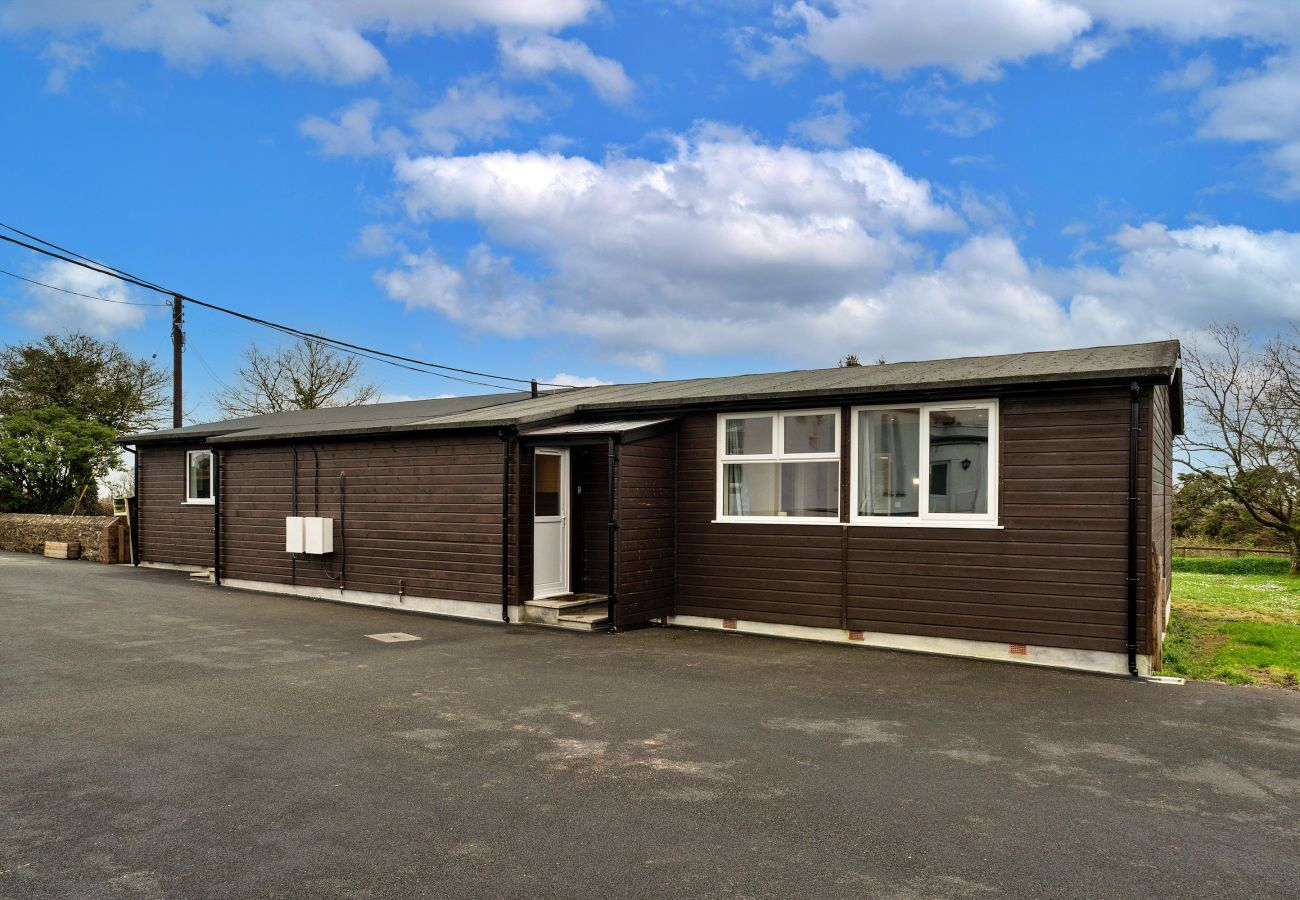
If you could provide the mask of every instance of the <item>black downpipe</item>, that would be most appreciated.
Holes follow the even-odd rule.
[[[619,630],[616,619],[617,601],[616,568],[615,562],[617,551],[617,522],[615,510],[615,484],[617,464],[616,457],[616,438],[610,435],[608,442],[607,504],[608,508],[607,569],[608,601],[607,613],[612,634]]]
[[[135,568],[140,565],[138,520],[139,516],[139,479],[140,459],[137,447],[124,447],[123,449],[133,454],[133,497],[128,501],[129,523],[129,537],[131,549],[131,563]]]
[[[503,442],[503,483],[502,506],[501,591],[501,613],[503,622],[510,623],[509,608],[510,582],[509,574],[510,554],[510,529],[511,525],[510,504],[512,455],[511,450],[511,438],[508,432],[501,430],[497,433]]]
[[[1128,508],[1128,564],[1127,587],[1127,649],[1129,674],[1138,677],[1137,650],[1138,528],[1138,504],[1139,424],[1140,388],[1138,382],[1132,382],[1130,386],[1131,403],[1129,437]]]
[[[213,481],[212,488],[214,500],[214,543],[213,584],[221,585],[221,453],[215,448],[211,448]]]

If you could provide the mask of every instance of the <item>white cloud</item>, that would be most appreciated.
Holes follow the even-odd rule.
[[[571,313],[621,316],[640,310],[689,311],[707,307],[715,314],[836,296],[858,284],[875,283],[922,251],[909,235],[925,231],[961,228],[960,218],[933,199],[927,183],[907,177],[896,164],[871,150],[819,151],[760,145],[743,136],[706,127],[678,141],[665,161],[617,157],[603,162],[531,152],[399,159],[396,169],[401,197],[412,220],[473,220],[498,242],[537,257],[547,272],[547,287],[562,294]]]
[[[51,65],[46,82],[46,90],[51,93],[60,94],[67,92],[71,75],[76,72],[89,66],[94,56],[93,48],[79,43],[63,41],[52,41],[40,56]]]
[[[197,67],[219,62],[231,65],[257,64],[281,73],[297,73],[342,82],[356,82],[387,73],[387,60],[367,35],[441,32],[483,27],[515,29],[558,29],[583,21],[599,4],[598,0],[368,0],[362,3],[351,0],[172,0],[143,3],[133,0],[68,0],[54,4],[45,0],[12,0],[0,10],[0,30],[82,36],[92,43],[117,49],[160,53],[171,65]]]
[[[612,157],[600,162],[532,152],[401,159],[397,165],[399,192],[413,226],[435,220],[468,221],[485,231],[493,243],[528,261],[527,276],[498,251],[480,245],[459,268],[430,255],[412,256],[379,278],[389,294],[413,307],[426,306],[469,328],[510,336],[583,336],[606,356],[656,371],[673,355],[771,355],[797,365],[831,364],[846,351],[889,360],[1160,339],[1197,330],[1229,311],[1247,327],[1274,327],[1300,315],[1300,232],[1255,232],[1238,226],[1207,224],[1178,228],[1142,220],[1120,229],[1098,250],[1110,263],[1051,267],[1026,258],[1001,226],[1007,217],[995,198],[957,196],[963,219],[926,185],[870,149],[816,150],[764,145],[734,130],[706,126],[678,139],[664,160]],[[936,259],[926,248],[936,234],[972,231]]]
[[[541,109],[531,100],[503,92],[499,86],[479,77],[470,77],[449,88],[439,102],[408,114],[406,132],[393,125],[380,125],[382,107],[379,101],[371,99],[360,100],[338,111],[330,118],[315,115],[304,118],[299,124],[299,133],[316,141],[322,153],[332,156],[364,156],[382,153],[401,154],[415,147],[431,148],[439,153],[451,153],[464,143],[480,144],[507,135],[513,121],[535,121],[541,114]]]
[[[1265,162],[1275,174],[1273,189],[1285,197],[1300,197],[1300,47],[1288,53],[1272,57],[1260,68],[1236,72],[1225,81],[1202,88],[1198,98],[1198,107],[1204,114],[1197,134],[1204,138],[1262,144],[1266,149]]]
[[[1082,69],[1102,59],[1113,50],[1125,42],[1127,35],[1122,33],[1104,31],[1078,39],[1070,49],[1069,60],[1072,69]]]
[[[736,47],[750,76],[785,77],[801,58],[815,57],[839,70],[863,68],[894,75],[929,68],[953,72],[968,81],[997,77],[1005,66],[1047,54],[1058,54],[1075,69],[1090,65],[1139,32],[1184,46],[1231,38],[1275,53],[1260,69],[1242,69],[1218,81],[1212,59],[1203,55],[1158,79],[1160,89],[1201,92],[1194,109],[1204,116],[1198,133],[1202,138],[1261,144],[1261,160],[1273,177],[1267,186],[1282,197],[1300,197],[1300,2],[1289,0],[798,0],[775,9],[775,26],[786,33],[745,32]],[[903,111],[926,116],[934,127],[961,136],[990,127],[997,119],[988,106],[958,102],[946,92],[923,87],[905,95]]]
[[[802,49],[839,68],[867,68],[895,75],[924,67],[943,67],[971,80],[997,77],[1003,64],[1062,49],[1090,27],[1092,17],[1076,5],[1056,0],[931,0],[923,5],[907,0],[830,0],[822,4],[799,1],[777,11],[779,20],[802,28],[795,40]]]
[[[476,248],[458,281],[446,262],[429,254],[407,257],[400,268],[380,273],[379,280],[390,295],[412,306],[427,306],[470,326],[516,336],[554,328],[596,337],[609,352],[654,365],[657,350],[704,351],[707,321],[744,321],[794,308],[823,306],[865,286],[883,284],[897,267],[907,267],[925,252],[916,239],[922,233],[961,229],[961,218],[933,198],[928,184],[908,177],[896,164],[872,150],[819,151],[762,145],[735,131],[704,125],[690,135],[677,138],[668,157],[660,161],[619,157],[600,162],[535,152],[401,158],[396,165],[401,197],[412,221],[471,220],[487,231],[494,241],[534,257],[544,275],[528,279],[485,247]]]
[[[24,290],[31,304],[18,313],[19,320],[34,331],[57,332],[79,330],[100,336],[108,336],[120,330],[139,327],[149,314],[147,304],[152,305],[152,301],[121,281],[80,267],[52,260],[31,275],[32,279],[62,290],[55,290],[37,285],[24,284]],[[62,291],[70,291],[90,297],[75,296]]]
[[[523,338],[538,324],[543,301],[538,286],[515,271],[510,258],[494,255],[485,244],[471,248],[462,270],[449,265],[432,251],[402,256],[400,268],[377,271],[375,280],[391,298],[402,301],[408,309],[430,308],[451,320],[471,325],[475,328],[513,338]]]
[[[1238,141],[1286,141],[1300,132],[1300,55],[1273,57],[1263,68],[1236,73],[1228,82],[1206,88],[1199,99],[1207,112],[1200,130],[1202,136]]]
[[[924,118],[930,128],[960,137],[970,137],[995,125],[998,119],[987,96],[982,102],[972,102],[952,97],[949,93],[949,87],[942,77],[936,75],[923,85],[906,90],[902,95],[900,111],[906,115]]]
[[[1249,38],[1271,43],[1280,40],[1294,40],[1300,36],[1300,6],[1287,0],[1074,0],[1077,4],[1118,30],[1145,30],[1179,42],[1190,43],[1206,39]]]
[[[814,112],[810,117],[796,122],[790,126],[790,130],[817,145],[833,147],[846,147],[850,142],[851,133],[860,125],[860,120],[846,109],[844,92],[840,91],[816,99]]]
[[[1182,67],[1163,73],[1158,81],[1158,85],[1162,90],[1173,91],[1195,90],[1205,86],[1214,80],[1217,74],[1217,68],[1212,58],[1207,54],[1203,54],[1190,60]]]
[[[381,109],[379,101],[371,99],[362,99],[338,111],[332,119],[314,115],[304,118],[299,125],[299,133],[318,142],[322,152],[331,156],[363,156],[377,153],[384,149],[384,143],[392,140],[397,136],[391,133],[386,137],[378,137],[375,132],[376,121]]]
[[[544,381],[549,385],[561,385],[569,387],[592,387],[612,384],[613,382],[590,376],[582,376],[559,372]]]
[[[865,68],[892,74],[931,67],[949,70],[969,80],[997,77],[1004,66],[1036,56],[1069,50],[1066,58],[1076,69],[1099,59],[1137,30],[1181,43],[1228,38],[1246,39],[1268,45],[1291,45],[1300,40],[1300,5],[1286,0],[798,0],[791,5],[776,7],[775,23],[795,32],[789,37],[771,35],[760,38],[771,48],[769,55],[787,69],[799,53],[812,55],[839,69]],[[752,61],[755,37],[749,34],[743,55]],[[750,74],[766,74],[761,63]]]
[[[603,100],[613,103],[624,103],[630,99],[635,88],[619,62],[594,54],[586,44],[576,39],[563,39],[548,35],[534,33],[526,35],[503,36],[499,43],[501,57],[507,69],[521,75],[536,77],[557,71],[571,72],[585,79]]]
[[[497,86],[479,79],[468,79],[450,88],[438,103],[411,116],[411,124],[422,144],[440,153],[452,153],[462,142],[482,143],[508,134],[511,121],[535,121],[542,112],[532,101],[505,93]]]

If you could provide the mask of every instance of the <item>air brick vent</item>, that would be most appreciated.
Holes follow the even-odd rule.
[[[1011,643],[1009,646],[1009,654],[1015,656],[1028,656],[1028,648],[1026,644],[1020,643]]]
[[[848,633],[848,639],[851,641],[864,641],[865,633],[859,630],[850,630]]]
[[[726,629],[737,629],[737,620],[733,619],[723,619],[723,627]]]

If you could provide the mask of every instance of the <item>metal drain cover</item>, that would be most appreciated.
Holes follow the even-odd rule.
[[[400,632],[394,632],[392,633],[382,633],[366,635],[367,637],[381,642],[390,643],[422,640],[417,636]]]

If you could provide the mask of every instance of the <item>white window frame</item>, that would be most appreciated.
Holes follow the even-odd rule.
[[[212,496],[205,498],[195,498],[190,495],[191,486],[190,475],[193,457],[200,455],[205,455],[209,457],[210,487],[210,494],[215,484],[215,474],[212,468],[212,450],[192,450],[186,452],[185,479],[185,505],[213,505],[216,497]]]
[[[1000,451],[999,403],[995,398],[986,400],[920,403],[899,403],[853,407],[850,412],[850,524],[877,527],[1002,528],[999,523]],[[919,492],[918,513],[917,517],[863,515],[859,513],[859,478],[861,446],[859,432],[860,413],[866,411],[908,410],[918,410],[920,417],[919,456],[926,463],[919,466]],[[957,411],[983,408],[989,412],[988,479],[988,513],[932,513],[928,512],[930,479],[929,450],[930,412],[938,410]]]
[[[826,525],[842,525],[843,509],[839,508],[834,517],[754,516],[727,515],[725,511],[725,465],[752,462],[759,463],[835,462],[840,465],[837,486],[842,488],[842,426],[839,408],[806,409],[731,412],[718,414],[715,484],[715,523],[803,524]],[[814,453],[784,453],[784,423],[786,418],[810,415],[833,415],[835,447],[834,452]],[[743,418],[748,419],[770,418],[773,422],[772,453],[735,455],[726,454],[726,420]],[[842,493],[837,493],[837,508],[842,506]]]

